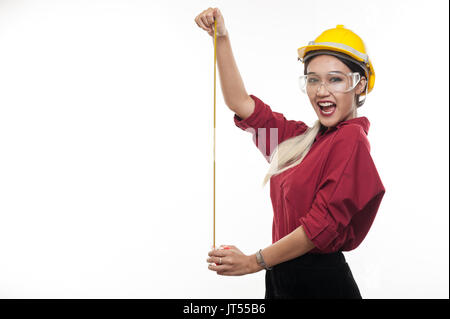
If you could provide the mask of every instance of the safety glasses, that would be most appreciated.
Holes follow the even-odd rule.
[[[318,91],[322,84],[324,85],[329,92],[334,93],[345,93],[350,91],[354,89],[360,80],[360,74],[357,72],[350,73],[334,72],[329,72],[323,77],[315,73],[304,75],[299,76],[299,85],[302,92],[309,94],[313,93],[314,94]]]

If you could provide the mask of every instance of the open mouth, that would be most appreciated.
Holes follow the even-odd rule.
[[[322,114],[326,116],[330,116],[335,112],[336,108],[336,104],[330,101],[326,101],[328,102],[318,102],[317,104],[320,109],[321,113]]]

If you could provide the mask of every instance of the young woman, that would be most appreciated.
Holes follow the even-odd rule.
[[[286,120],[283,114],[274,111],[256,96],[247,94],[232,53],[229,35],[219,8],[208,8],[195,18],[196,24],[214,38],[214,19],[217,19],[217,61],[225,104],[235,113],[234,120],[237,126],[252,133],[254,141],[270,163],[264,182],[270,181],[270,191],[274,212],[272,235],[273,244],[251,255],[245,255],[237,247],[229,245],[224,249],[214,249],[208,253],[209,269],[220,275],[244,275],[266,269],[266,298],[361,298],[360,292],[342,252],[354,249],[360,244],[369,231],[384,195],[385,189],[370,154],[370,145],[367,138],[370,122],[366,117],[358,117],[357,111],[374,85],[375,74],[362,40],[354,33],[341,25],[325,31],[308,45],[298,49],[298,59],[304,63],[304,75],[300,76],[300,88],[307,94],[318,119],[311,128],[301,121]],[[270,141],[276,139],[276,148],[269,147]]]

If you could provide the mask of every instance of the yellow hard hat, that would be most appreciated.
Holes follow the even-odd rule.
[[[308,58],[317,54],[308,52],[315,51],[319,54],[325,50],[329,52],[337,52],[336,56],[344,57],[338,53],[342,53],[356,61],[365,71],[368,82],[367,90],[369,94],[373,88],[375,81],[375,74],[373,66],[368,56],[364,43],[360,37],[356,34],[342,25],[337,25],[336,28],[328,29],[318,36],[314,41],[310,41],[307,46],[300,47],[298,50],[298,59],[304,63],[305,54],[309,53],[307,57]]]

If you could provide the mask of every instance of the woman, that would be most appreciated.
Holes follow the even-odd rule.
[[[304,64],[304,75],[300,76],[300,88],[307,94],[318,119],[310,129],[304,122],[288,120],[280,113],[272,111],[270,107],[256,96],[247,94],[232,54],[229,36],[219,9],[210,7],[195,18],[196,24],[214,38],[214,19],[217,19],[217,61],[225,104],[235,113],[234,120],[237,127],[251,132],[255,143],[270,163],[270,167],[263,184],[270,180],[270,191],[274,212],[272,235],[273,244],[251,255],[246,255],[234,246],[220,247],[228,249],[214,249],[208,253],[209,269],[220,275],[244,275],[266,269],[266,298],[361,298],[360,292],[342,252],[355,249],[368,233],[384,195],[385,190],[370,154],[370,147],[367,137],[370,124],[367,117],[357,117],[357,108],[363,105],[366,96],[373,88],[375,75],[372,65],[366,54],[363,42],[356,34],[340,25],[325,31],[311,43],[298,49],[299,58]],[[276,148],[267,147],[274,139],[277,143]]]

